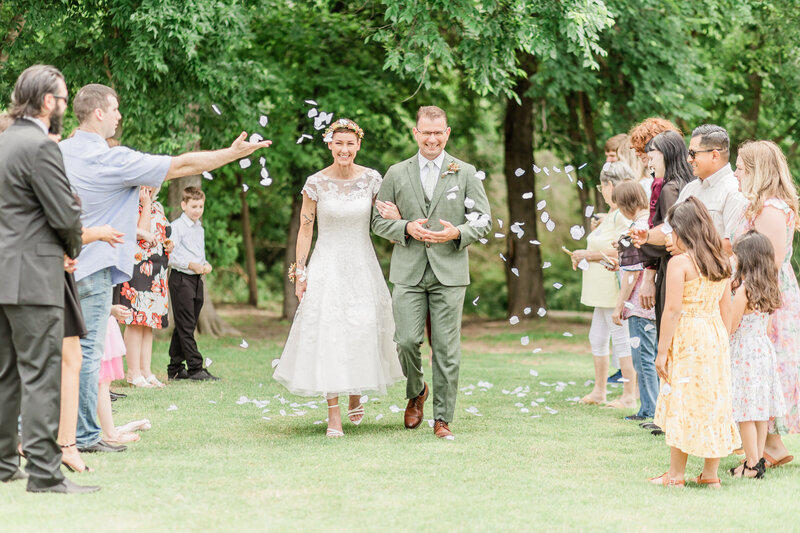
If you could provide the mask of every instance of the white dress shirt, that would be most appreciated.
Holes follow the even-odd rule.
[[[174,249],[169,259],[169,265],[174,269],[183,273],[191,275],[197,274],[188,268],[189,263],[192,262],[202,265],[206,265],[206,259],[204,245],[204,230],[200,219],[194,222],[184,213],[180,217],[171,223],[171,232],[170,239],[174,244]]]
[[[739,190],[739,185],[729,163],[704,180],[697,179],[684,186],[675,204],[680,203],[693,196],[702,202],[709,211],[714,225],[722,239],[731,239],[737,228],[747,203],[746,199]]]
[[[32,116],[27,116],[27,115],[23,117],[23,118],[32,122],[38,125],[43,131],[46,135],[49,134],[49,129],[44,123],[44,122],[37,118]]]
[[[419,152],[418,156],[420,168],[420,178],[423,189],[429,200],[431,199],[436,184],[441,173],[441,170],[445,156],[445,152],[443,150],[435,159],[431,160],[427,159]],[[432,161],[434,166],[433,173],[433,177],[435,177],[429,185],[429,190],[426,190],[426,181],[429,176],[429,169],[428,164]]]

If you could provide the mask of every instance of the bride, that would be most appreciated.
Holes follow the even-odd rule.
[[[348,419],[357,426],[363,419],[365,412],[360,400],[365,392],[386,393],[387,386],[403,378],[393,338],[395,328],[389,292],[370,240],[370,220],[373,203],[383,180],[378,172],[355,164],[354,160],[360,148],[363,130],[352,120],[339,119],[328,128],[325,137],[333,157],[333,164],[309,177],[302,190],[303,200],[296,249],[297,262],[290,270],[290,278],[294,278],[299,305],[282,355],[272,376],[294,394],[305,396],[324,396],[328,404],[328,437],[343,437],[338,395],[349,394]],[[307,264],[316,218],[318,234],[313,256]]]

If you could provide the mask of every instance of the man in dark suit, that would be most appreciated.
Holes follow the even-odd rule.
[[[60,133],[62,117],[67,106],[67,89],[62,74],[53,66],[35,65],[25,70],[18,79],[13,92],[10,113],[15,122],[0,138],[0,321],[0,480],[6,481],[28,478],[27,490],[31,492],[91,492],[99,488],[76,485],[61,474],[61,453],[56,440],[59,420],[61,358],[64,312],[64,264],[77,257],[81,248],[81,232],[80,209],[69,187],[60,150],[47,133]],[[17,422],[21,411],[23,451],[27,460],[27,475],[20,470],[17,454]]]

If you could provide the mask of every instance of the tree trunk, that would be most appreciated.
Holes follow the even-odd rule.
[[[289,266],[296,261],[296,249],[297,237],[300,225],[300,215],[302,204],[302,195],[294,194],[292,198],[292,205],[287,237],[287,243],[284,264],[284,272],[288,272]],[[288,278],[288,276],[284,276],[284,290],[283,313],[282,317],[286,319],[292,319],[297,309],[299,302],[295,294],[295,285]]]
[[[0,71],[2,71],[9,58],[8,50],[10,49],[18,37],[24,26],[25,22],[24,14],[21,13],[14,16],[11,21],[11,28],[8,33],[0,44]]]
[[[524,55],[521,59],[521,64],[527,76],[519,79],[514,92],[520,100],[519,104],[513,99],[507,99],[504,123],[504,169],[506,177],[509,214],[508,227],[515,223],[525,223],[521,226],[525,233],[521,239],[509,231],[507,238],[507,252],[506,273],[508,296],[508,314],[522,316],[524,308],[545,306],[545,297],[540,248],[528,242],[537,238],[536,194],[535,175],[532,169],[534,162],[533,147],[534,133],[533,116],[534,100],[527,95],[530,85],[529,77],[535,72],[537,66],[535,58],[530,55]],[[518,167],[526,171],[521,177],[514,176]],[[523,199],[522,194],[533,192],[533,199]],[[513,272],[512,268],[517,269],[518,275]]]
[[[241,197],[242,207],[241,218],[243,242],[247,276],[248,290],[248,303],[256,308],[258,304],[257,276],[255,252],[250,217],[249,205],[247,201],[246,194],[242,189],[243,180],[240,174],[237,179]]]
[[[579,107],[586,141],[589,151],[589,163],[588,167],[593,175],[599,175],[600,169],[600,162],[604,160],[599,149],[596,133],[593,120],[593,110],[587,93],[582,91],[578,93],[579,99]],[[606,211],[607,207],[601,193],[595,189],[595,211],[599,212]]]
[[[585,161],[587,157],[585,148],[585,144],[582,137],[580,123],[577,111],[578,106],[576,102],[577,97],[577,93],[572,92],[564,96],[567,105],[569,121],[567,125],[569,138],[572,146],[573,152],[578,159],[575,160],[577,167]],[[591,231],[591,219],[584,216],[586,208],[591,203],[590,192],[594,187],[596,176],[592,175],[591,166],[588,166],[589,172],[582,171],[582,177],[576,179],[576,184],[580,206],[580,216],[587,234]],[[582,182],[582,187],[577,184]]]

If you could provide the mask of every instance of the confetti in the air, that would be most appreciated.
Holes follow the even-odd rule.
[[[588,164],[589,163],[585,163],[581,164],[578,168],[578,170],[580,170],[587,166]]]
[[[523,175],[525,172],[525,170],[521,168],[517,168],[515,171],[515,176],[519,177]]]
[[[530,343],[530,339],[529,336],[523,336],[521,339],[521,344],[522,346],[526,346]]]
[[[529,315],[532,311],[531,307],[525,307],[523,310],[524,315]]]
[[[585,217],[591,217],[594,212],[594,208],[595,209],[593,205],[587,205],[585,209]]]
[[[266,115],[261,115],[259,119],[259,123],[261,127],[266,127],[268,123],[268,116]]]
[[[470,209],[474,207],[475,205],[475,201],[472,199],[468,197],[465,197],[464,202],[464,206],[468,209]]]
[[[476,306],[478,302],[480,297],[479,296],[475,298],[472,302],[473,305]]]
[[[319,104],[314,100],[312,100],[308,99],[310,100],[305,100],[305,103],[312,106],[316,106]]]
[[[274,368],[279,364],[280,360],[279,358],[275,358],[277,359],[273,359],[271,363],[272,368]]]
[[[522,195],[522,198],[527,200],[533,198],[533,192],[527,192]]]
[[[520,321],[519,317],[515,315],[511,317],[510,317],[509,321],[511,325],[515,325],[519,323]]]
[[[248,348],[249,345],[245,339],[242,339],[242,341],[239,346],[244,349]]]
[[[631,337],[630,340],[630,346],[635,349],[639,347],[641,341],[639,337]]]
[[[212,108],[214,112],[218,115],[220,115],[222,114],[219,108],[216,104],[212,104]]]
[[[585,234],[585,228],[580,225],[573,225],[570,229],[570,235],[574,240],[578,240],[582,239]]]
[[[251,164],[251,163],[250,159],[246,158],[239,160],[239,164],[242,169],[250,168]]]
[[[551,218],[545,225],[546,229],[551,232],[555,229],[555,223]]]
[[[516,267],[512,267],[511,270],[511,271],[515,276],[519,277],[519,271]]]
[[[214,179],[212,174],[211,173],[207,171],[203,171],[202,173],[202,177],[210,181]]]
[[[545,308],[544,307],[540,307],[537,311],[537,315],[540,317],[544,317],[545,316],[547,312]]]
[[[243,192],[245,192],[245,193],[249,190],[249,186],[247,184],[243,184],[242,187]]]
[[[208,357],[206,357],[205,360],[205,366],[208,367],[213,363],[212,359]]]
[[[563,286],[563,284],[556,282],[557,283],[553,283],[553,287],[557,290],[560,290]]]
[[[482,181],[486,179],[486,175],[484,171],[477,171],[474,177]]]
[[[257,133],[252,133],[249,139],[250,144],[251,143],[256,143],[260,142],[264,139],[263,136]]]
[[[582,270],[584,271],[588,270],[589,266],[589,264],[587,260],[586,259],[582,259],[578,264],[577,267]]]
[[[547,202],[544,200],[542,200],[537,203],[537,210],[542,210],[545,206],[546,208]]]

